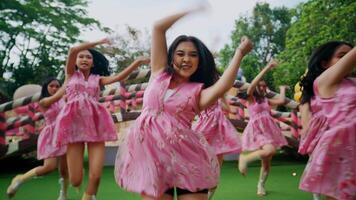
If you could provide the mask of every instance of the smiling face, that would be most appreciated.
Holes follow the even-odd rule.
[[[174,52],[173,61],[173,67],[175,71],[176,75],[180,76],[180,77],[185,79],[189,79],[192,74],[194,74],[198,67],[199,61],[199,57],[197,49],[193,43],[189,41],[186,41],[179,43],[177,47]]]
[[[83,50],[78,53],[76,61],[76,65],[80,71],[84,72],[89,71],[93,66],[93,57],[91,53],[87,50]]]
[[[58,80],[54,80],[50,82],[47,86],[48,94],[51,96],[55,94],[58,90],[60,87],[60,82],[59,84]]]

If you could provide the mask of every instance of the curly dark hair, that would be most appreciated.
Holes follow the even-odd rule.
[[[309,100],[314,96],[313,85],[314,82],[316,78],[326,70],[322,65],[322,61],[327,62],[331,59],[333,55],[340,46],[345,45],[349,46],[353,49],[353,45],[349,43],[341,41],[330,41],[320,46],[316,49],[313,52],[309,60],[308,65],[308,71],[305,76],[302,77],[300,83],[302,90],[301,104],[307,103],[311,101]]]
[[[196,48],[198,53],[199,61],[198,68],[190,78],[190,81],[195,82],[203,83],[205,88],[212,86],[219,78],[219,74],[212,54],[203,42],[197,38],[193,36],[180,35],[173,41],[168,50],[168,65],[165,70],[167,73],[172,74],[174,73],[173,63],[174,53],[178,45],[182,42],[192,42]]]

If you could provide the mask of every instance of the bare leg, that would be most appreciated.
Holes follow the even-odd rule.
[[[261,161],[261,166],[260,175],[257,187],[257,193],[259,196],[263,196],[266,195],[265,187],[265,183],[267,180],[270,169],[270,167],[272,156],[268,157],[270,158],[263,158]]]
[[[88,144],[89,166],[89,179],[87,187],[82,199],[84,200],[89,199],[96,196],[97,191],[99,186],[100,180],[102,174],[103,162],[104,164],[105,143],[103,142],[91,142],[89,143]],[[90,198],[85,198],[83,197],[87,196]]]
[[[267,158],[273,155],[274,155],[276,150],[274,146],[270,144],[266,144],[260,149],[248,154],[240,154],[239,159],[239,170],[243,176],[247,174],[247,167],[250,162],[260,159],[265,158]]]
[[[72,143],[67,145],[67,162],[69,177],[71,183],[74,187],[79,188],[81,184],[83,175],[83,171],[84,143]]]
[[[57,168],[57,159],[55,158],[49,158],[44,160],[44,164],[43,166],[39,166],[35,168],[32,169],[24,174],[15,176],[12,180],[11,183],[7,189],[7,194],[9,198],[12,198],[15,194],[16,192],[19,188],[21,184],[27,181],[32,178],[32,177],[45,175],[53,171]]]
[[[60,165],[59,163],[59,170],[60,176],[61,176],[59,180],[60,188],[60,193],[58,199],[59,200],[66,200],[67,195],[68,181],[68,169],[67,164],[66,155],[64,155],[59,158]]]

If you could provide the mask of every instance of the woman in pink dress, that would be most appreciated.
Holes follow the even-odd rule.
[[[65,200],[66,196],[68,179],[68,174],[65,155],[66,151],[66,146],[57,147],[52,145],[52,141],[54,138],[53,130],[55,125],[57,116],[60,111],[65,103],[63,99],[61,99],[64,93],[64,89],[58,80],[54,78],[48,78],[42,86],[40,100],[39,104],[45,119],[45,126],[40,133],[37,143],[37,158],[40,160],[44,160],[44,165],[32,169],[24,174],[18,175],[13,179],[10,185],[7,190],[7,195],[11,198],[13,197],[21,184],[30,179],[36,176],[42,176],[52,172],[57,169],[57,160],[59,159],[60,164],[59,166],[59,170],[62,178],[60,180],[61,187],[60,194],[58,200]]]
[[[320,110],[319,112],[326,117],[326,128],[317,134],[319,138],[314,147],[300,182],[300,189],[306,191],[324,195],[329,199],[338,199],[347,200],[356,199],[356,148],[356,137],[355,133],[356,127],[356,78],[348,77],[356,66],[356,49],[350,44],[343,42],[328,42],[317,49],[312,55],[308,65],[308,72],[302,81],[303,91],[305,98],[316,102]],[[313,103],[310,108],[313,109]]]
[[[179,200],[187,199],[196,200],[207,199],[208,189],[217,186],[219,175],[219,165],[215,154],[209,146],[204,136],[191,130],[191,124],[195,115],[210,106],[229,89],[232,87],[236,74],[243,56],[251,50],[252,46],[248,39],[244,38],[235,53],[233,60],[220,79],[214,84],[217,72],[212,54],[200,40],[194,37],[182,35],[174,40],[167,53],[166,38],[166,31],[178,20],[195,10],[189,10],[172,15],[157,21],[153,27],[151,57],[151,76],[149,84],[145,92],[142,112],[135,122],[119,147],[115,167],[115,175],[117,184],[126,190],[140,194],[143,200],[173,200],[175,188]]]
[[[208,143],[215,153],[217,155],[220,167],[221,169],[223,162],[223,157],[225,154],[236,153],[240,153],[242,149],[239,134],[224,113],[223,108],[229,109],[225,102],[224,96],[223,98],[211,106],[200,113],[198,120],[194,123],[192,128],[194,132],[203,134],[205,137]],[[209,192],[209,200],[213,197],[216,188],[212,188]]]
[[[67,102],[59,114],[57,123],[54,131],[56,135],[54,142],[55,145],[60,146],[67,145],[67,160],[70,182],[75,187],[79,187],[82,181],[83,171],[83,161],[85,144],[87,144],[89,163],[89,178],[87,187],[82,198],[84,200],[91,199],[95,199],[101,176],[104,159],[105,141],[113,141],[117,140],[117,135],[114,123],[110,114],[104,106],[98,102],[101,87],[107,84],[122,80],[130,74],[135,69],[142,64],[150,62],[148,59],[138,59],[120,73],[113,76],[109,76],[108,65],[107,59],[100,53],[92,48],[96,45],[110,43],[109,39],[106,38],[95,42],[82,43],[70,49],[65,69],[67,82],[65,90],[67,99]]]
[[[268,99],[265,97],[266,93],[266,82],[262,80],[263,76],[270,70],[278,64],[272,59],[262,71],[256,76],[247,90],[247,96],[249,116],[249,121],[242,135],[242,145],[243,151],[247,151],[251,153],[240,154],[239,161],[239,170],[243,175],[247,175],[247,164],[253,161],[260,159],[261,161],[261,167],[259,180],[257,186],[257,194],[261,196],[266,195],[265,185],[270,169],[271,161],[276,149],[287,144],[286,140],[282,134],[281,130],[273,119],[270,113],[270,105],[282,105],[285,101],[285,86],[280,86],[280,97],[277,99]]]

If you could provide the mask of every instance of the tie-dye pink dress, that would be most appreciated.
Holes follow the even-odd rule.
[[[58,114],[64,105],[65,103],[63,99],[60,99],[60,100],[54,103],[44,112],[43,112],[45,123],[45,127],[42,129],[38,138],[37,145],[37,158],[40,160],[64,155],[66,152],[66,146],[63,146],[57,147],[53,145],[54,133],[54,129],[56,122],[56,121]]]
[[[254,100],[251,104],[248,104],[249,120],[247,125],[244,130],[242,137],[242,145],[243,151],[253,151],[259,149],[267,144],[271,144],[276,147],[280,147],[288,144],[287,142],[283,135],[282,136],[281,130],[273,119],[270,113],[270,107],[267,98],[264,98],[261,104]]]
[[[320,139],[310,157],[300,182],[300,189],[333,197],[339,200],[352,200],[356,199],[356,78],[345,78],[340,84],[334,97],[328,98],[321,98],[317,89],[317,79],[314,83],[314,91],[316,99],[321,104],[323,114],[327,117],[328,129],[320,135]]]
[[[115,125],[110,114],[104,106],[98,102],[100,92],[99,81],[101,76],[91,74],[86,81],[82,72],[76,71],[69,80],[66,87],[67,102],[59,114],[54,132],[56,136],[54,143],[58,146],[65,145],[69,143],[84,142],[94,142],[113,141],[117,140],[117,135]]]
[[[166,191],[171,188],[176,187],[194,192],[199,190],[213,188],[218,184],[219,174],[219,165],[216,156],[208,144],[203,135],[197,134],[191,130],[191,124],[198,111],[198,101],[202,85],[197,83],[181,83],[168,98],[165,102],[164,98],[172,77],[164,71],[155,77],[149,84],[144,95],[142,112],[135,122],[119,147],[115,165],[115,176],[117,184],[121,187],[129,191],[154,197],[160,197]]]
[[[193,130],[197,133],[202,133],[205,137],[210,146],[212,147],[216,155],[221,155],[231,153],[240,153],[242,149],[239,134],[231,123],[224,114],[221,106],[221,102],[216,102],[215,104],[200,113],[197,121],[193,125]]]
[[[302,154],[303,155],[308,154],[308,155],[312,153],[316,145],[320,139],[322,132],[325,132],[328,128],[327,119],[325,115],[321,112],[320,112],[322,108],[320,102],[315,100],[315,97],[313,97],[310,102],[310,107],[312,115],[307,129],[304,129],[305,133],[303,135],[305,136],[301,138],[299,145],[298,153]]]

